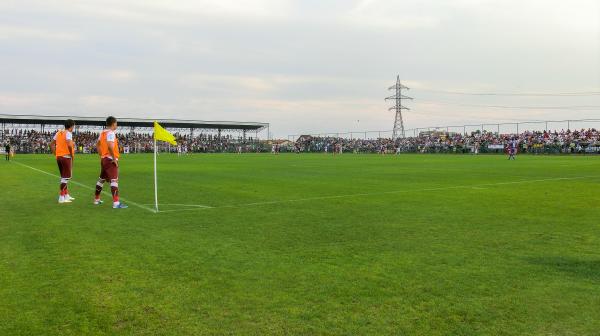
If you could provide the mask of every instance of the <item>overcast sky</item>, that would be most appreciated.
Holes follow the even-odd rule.
[[[449,124],[526,120],[600,117],[600,95],[566,97],[480,96],[448,94],[434,91],[513,93],[518,92],[600,92],[600,1],[596,0],[296,0],[1,0],[0,6],[0,114],[103,116],[252,121],[270,122],[272,132],[277,136],[310,132],[326,132],[391,129],[394,117],[384,100],[398,73],[414,98],[406,117],[407,128]],[[477,107],[468,105],[489,105],[541,107],[537,109]],[[553,106],[574,106],[570,110],[546,109]]]

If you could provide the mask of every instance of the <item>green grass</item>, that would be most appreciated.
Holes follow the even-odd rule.
[[[599,335],[600,324],[600,157],[562,156],[520,156],[511,163],[503,156],[416,155],[394,156],[362,155],[206,155],[180,157],[165,155],[159,157],[160,203],[169,204],[208,205],[208,209],[164,205],[159,214],[134,206],[124,210],[111,210],[109,202],[99,208],[91,205],[92,191],[73,184],[70,191],[77,199],[74,204],[56,205],[58,179],[14,163],[0,163],[0,335],[259,335],[278,334],[403,335]],[[121,196],[139,204],[153,203],[152,156],[131,154],[121,160]],[[80,155],[75,162],[74,180],[93,188],[99,169],[97,157]],[[19,155],[15,161],[56,174],[56,163],[50,156]]]

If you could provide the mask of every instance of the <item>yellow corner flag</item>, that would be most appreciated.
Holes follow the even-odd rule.
[[[158,214],[159,209],[158,206],[158,196],[157,175],[157,146],[156,141],[162,141],[167,142],[173,145],[177,145],[175,138],[171,133],[166,130],[155,121],[154,124],[154,182],[155,204],[155,210]]]
[[[154,139],[158,141],[162,141],[167,142],[173,145],[177,145],[175,138],[171,133],[166,130],[155,121],[154,124]]]

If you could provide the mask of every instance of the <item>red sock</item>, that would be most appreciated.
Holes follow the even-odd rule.
[[[113,202],[119,202],[118,187],[111,186],[111,191],[113,199]]]

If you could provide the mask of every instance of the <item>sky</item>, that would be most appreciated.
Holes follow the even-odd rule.
[[[547,93],[600,92],[600,0],[301,0],[1,0],[0,11],[0,114],[135,117],[269,122],[274,138],[297,134],[393,129],[394,113],[384,99],[392,93],[387,91],[399,75],[414,100],[405,103],[411,110],[405,112],[406,128],[531,120],[600,118],[600,94],[551,96]],[[520,96],[513,93],[542,93],[536,96]],[[491,95],[476,95],[472,93],[495,93]]]

